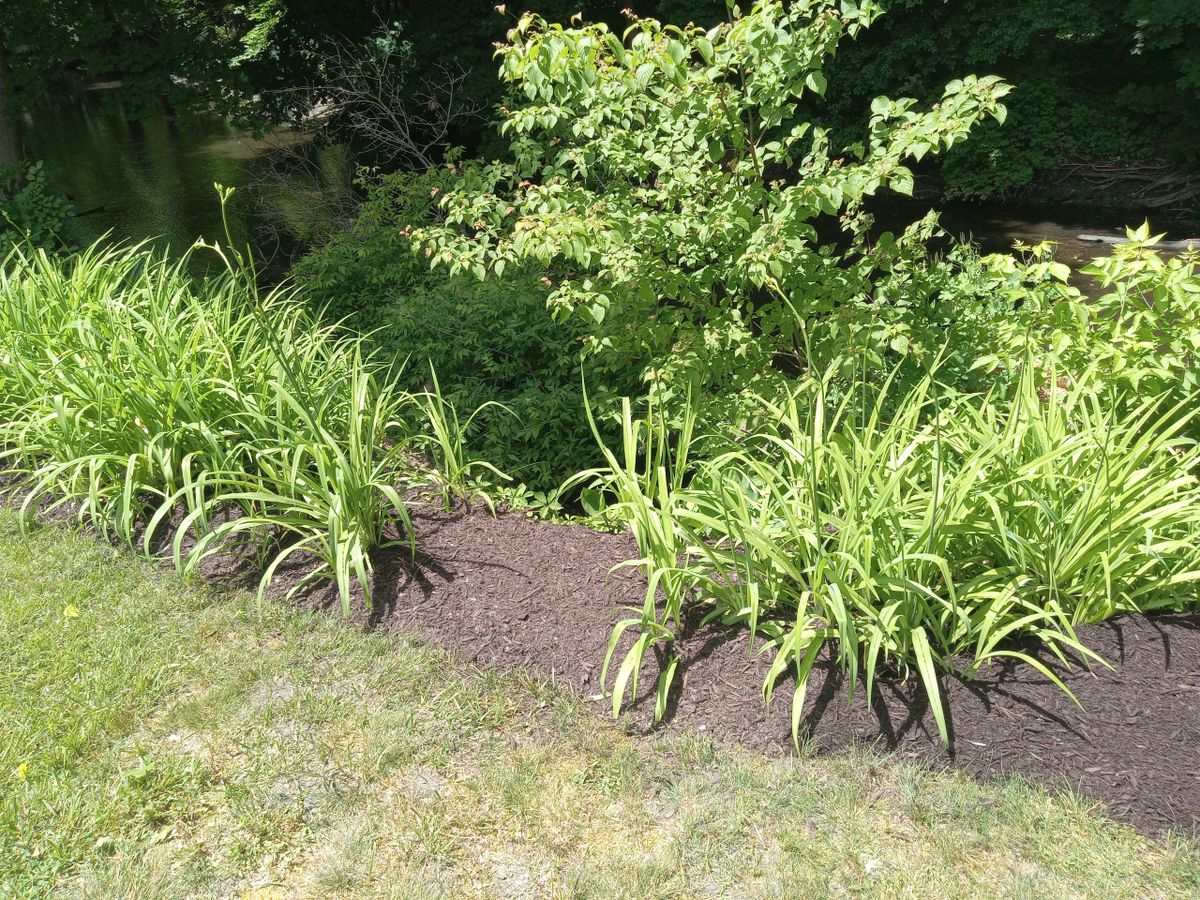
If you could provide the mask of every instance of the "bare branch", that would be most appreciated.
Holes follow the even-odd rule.
[[[322,112],[328,122],[343,126],[363,142],[362,149],[384,165],[406,168],[426,168],[437,163],[448,148],[448,141],[456,128],[480,117],[482,105],[462,99],[462,87],[469,73],[457,65],[439,65],[435,76],[425,76],[413,84],[411,52],[406,44],[396,42],[389,31],[378,39],[365,44],[335,43],[321,69],[325,72],[324,84],[314,87],[311,93],[322,101]]]

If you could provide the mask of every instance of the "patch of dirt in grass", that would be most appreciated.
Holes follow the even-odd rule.
[[[943,747],[926,697],[916,678],[881,680],[869,705],[861,688],[853,694],[829,658],[822,659],[811,677],[801,728],[821,753],[864,744],[985,777],[1020,775],[1053,789],[1064,786],[1103,802],[1113,816],[1155,833],[1174,828],[1200,832],[1200,614],[1134,616],[1080,629],[1080,638],[1114,666],[1065,669],[1042,655],[1078,697],[1083,709],[1031,667],[1015,662],[992,665],[970,680],[944,676],[940,685],[947,704],[952,747]],[[528,670],[581,693],[604,715],[610,701],[599,699],[601,664],[614,622],[627,614],[620,607],[641,604],[646,586],[635,570],[612,567],[638,554],[630,538],[475,509],[452,512],[414,507],[417,554],[396,550],[377,559],[372,612],[356,601],[353,615],[368,626],[418,634],[463,659],[490,668]],[[747,631],[691,622],[675,645],[681,659],[666,720],[654,727],[652,693],[659,662],[649,657],[642,673],[641,696],[628,710],[631,727],[642,731],[687,729],[775,754],[791,753],[789,684],[779,683],[775,704],[765,708],[760,692],[771,655],[751,653]],[[335,590],[324,583],[300,595],[304,605],[340,609]],[[271,591],[285,592],[301,573],[282,571]]]

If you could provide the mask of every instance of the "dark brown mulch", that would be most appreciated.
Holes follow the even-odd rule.
[[[1114,669],[1076,667],[1062,676],[1084,706],[1083,712],[1033,668],[1019,664],[993,666],[972,681],[943,678],[953,744],[949,751],[942,744],[926,699],[916,681],[881,683],[869,707],[860,689],[851,699],[844,681],[827,659],[812,673],[803,726],[824,753],[864,742],[898,754],[958,768],[982,778],[1017,773],[1053,789],[1066,786],[1105,803],[1113,816],[1155,833],[1172,828],[1200,830],[1200,614],[1126,617],[1080,630],[1082,641],[1113,663]],[[414,510],[418,552],[414,564],[407,551],[391,552],[377,562],[372,613],[357,605],[355,615],[372,626],[417,634],[485,667],[527,668],[594,699],[600,694],[599,673],[611,628],[623,605],[642,603],[644,583],[635,571],[609,569],[636,554],[630,538],[507,515],[494,518],[484,509],[452,513],[424,507]],[[759,692],[770,656],[750,655],[747,632],[717,626],[691,629],[676,645],[682,659],[664,729],[690,729],[773,753],[790,753],[790,685],[780,684],[774,706],[765,709]],[[649,730],[653,706],[644,694],[631,713],[635,726]],[[306,595],[305,604],[337,607],[336,595],[325,586]],[[644,685],[654,685],[653,660],[643,672]],[[287,589],[287,574],[271,591]],[[608,702],[594,701],[602,715]]]

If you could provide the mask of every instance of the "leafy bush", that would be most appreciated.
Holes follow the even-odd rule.
[[[172,262],[140,247],[93,248],[59,261],[42,251],[15,250],[0,267],[0,459],[26,477],[25,513],[44,500],[52,507],[75,503],[80,518],[133,544],[143,526],[142,547],[150,553],[166,527],[174,529],[173,558],[185,572],[231,540],[248,541],[267,565],[263,587],[286,559],[299,554],[315,556],[322,565],[312,574],[334,576],[345,605],[355,578],[367,591],[371,552],[395,524],[406,531],[407,514],[393,483],[404,445],[394,427],[404,397],[380,381],[361,343],[318,323],[308,309],[285,289],[260,296],[252,278],[233,265],[225,276],[196,282],[186,274],[188,259]],[[185,540],[192,531],[199,540],[187,550]]]
[[[1052,261],[1050,244],[1026,248],[1023,259],[1000,255],[982,260],[986,279],[1020,311],[998,323],[996,352],[980,360],[980,366],[1012,369],[1013,351],[1034,338],[1042,359],[1057,366],[1068,377],[1105,386],[1116,392],[1140,397],[1170,392],[1176,399],[1193,395],[1200,386],[1200,251],[1165,256],[1155,248],[1162,236],[1151,235],[1147,224],[1127,232],[1128,241],[1114,247],[1110,256],[1099,258],[1080,270],[1080,275],[1096,280],[1100,293],[1086,298],[1072,282],[1070,269]]]
[[[1194,442],[1180,436],[1196,413],[1196,394],[1180,405],[1154,397],[1113,406],[1104,391],[1088,386],[1061,387],[1028,357],[1014,388],[969,396],[938,383],[933,373],[895,399],[893,381],[877,389],[861,382],[835,402],[829,389],[836,372],[801,386],[779,401],[765,400],[770,425],[688,468],[693,440],[687,429],[667,439],[661,425],[627,420],[624,463],[611,455],[595,486],[617,498],[612,511],[629,524],[642,552],[649,586],[644,607],[615,631],[606,668],[622,632],[632,627],[639,635],[623,659],[614,685],[615,710],[649,647],[673,639],[685,603],[704,603],[711,619],[743,624],[775,645],[775,658],[763,688],[768,701],[780,676],[794,672],[793,724],[798,727],[809,671],[827,643],[854,685],[860,678],[869,694],[881,668],[915,666],[931,700],[944,740],[947,735],[937,682],[938,669],[957,669],[966,657],[968,674],[999,657],[1017,657],[1056,681],[1050,669],[1017,639],[1031,639],[1062,661],[1070,651],[1088,657],[1073,628],[1126,612],[1194,603],[1200,571],[1200,455]],[[659,682],[660,711],[674,667],[672,659]],[[656,435],[641,457],[636,451],[646,434]]]
[[[1146,224],[1129,234],[1130,241],[1116,247],[1110,256],[1097,259],[1081,273],[1098,279],[1104,293],[1091,302],[1082,304],[1088,315],[1073,319],[1075,342],[1058,352],[1079,369],[1085,359],[1109,382],[1142,393],[1153,394],[1171,390],[1184,397],[1200,390],[1200,250],[1165,257],[1153,249],[1162,236],[1152,237]]]
[[[957,246],[944,258],[926,261],[898,256],[875,280],[876,294],[897,298],[885,304],[853,300],[829,318],[823,327],[806,335],[810,356],[818,369],[839,368],[841,377],[830,388],[845,387],[859,379],[878,381],[895,366],[894,379],[910,385],[921,378],[936,355],[941,379],[963,391],[977,391],[1002,383],[1011,386],[1024,368],[1027,349],[1033,349],[1036,363],[1047,373],[1052,366],[1060,379],[1090,384],[1114,401],[1168,395],[1178,401],[1200,390],[1200,270],[1200,253],[1163,254],[1157,247],[1160,240],[1145,225],[1128,231],[1128,240],[1077,271],[1055,260],[1053,244],[1018,245],[1016,254],[977,255],[969,246]],[[1191,433],[1200,437],[1200,424],[1191,425]]]
[[[456,176],[450,168],[383,176],[373,185],[353,227],[303,258],[292,273],[310,298],[355,331],[369,333],[369,341],[401,368],[400,385],[414,392],[426,386],[430,364],[439,375],[447,400],[463,410],[494,403],[477,416],[467,437],[472,450],[514,478],[544,491],[595,460],[595,448],[585,421],[581,392],[580,329],[572,323],[554,322],[546,311],[546,288],[537,277],[511,269],[503,282],[480,283],[464,278],[451,280],[430,271],[427,259],[415,250],[407,230],[433,222],[437,200]],[[609,371],[606,376],[615,391],[636,389],[636,361],[622,372]]]
[[[908,163],[956,144],[985,117],[1001,118],[1007,86],[994,78],[968,77],[948,84],[939,102],[921,112],[912,100],[875,99],[867,141],[837,152],[826,132],[804,117],[804,103],[825,93],[824,66],[843,37],[857,35],[879,12],[873,3],[763,2],[708,32],[638,18],[621,39],[602,24],[568,28],[525,14],[499,49],[503,76],[514,88],[500,127],[509,140],[512,161],[467,168],[443,202],[445,222],[417,231],[436,265],[484,280],[533,263],[549,269],[551,309],[562,319],[580,322],[597,372],[645,360],[646,378],[662,397],[697,387],[727,395],[808,365],[800,338],[855,298],[887,302],[871,281],[890,261],[869,239],[863,200],[883,189],[911,192],[913,179]],[[918,227],[890,241],[905,250],[923,243]],[[832,225],[841,225],[840,245],[818,234],[817,224]]]
[[[35,247],[49,247],[56,243],[65,221],[75,213],[72,204],[52,190],[42,163],[38,161],[23,167],[0,167],[0,238],[27,243]]]

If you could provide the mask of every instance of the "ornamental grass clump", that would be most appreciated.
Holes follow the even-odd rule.
[[[901,393],[890,378],[879,388],[860,384],[832,402],[831,378],[810,381],[779,401],[763,401],[767,425],[696,467],[690,479],[645,497],[630,523],[644,559],[692,588],[686,601],[705,605],[709,620],[743,624],[774,647],[774,659],[762,689],[767,700],[785,673],[794,675],[793,728],[798,731],[809,674],[822,649],[829,646],[853,687],[862,681],[869,696],[881,669],[915,670],[928,694],[944,741],[948,737],[938,684],[939,671],[973,673],[993,659],[1018,658],[1067,690],[1030,640],[1063,663],[1096,658],[1079,640],[1075,627],[1123,613],[1195,604],[1200,568],[1200,488],[1197,445],[1183,436],[1197,405],[1150,398],[1131,405],[1047,374],[1029,358],[1015,387],[980,396],[962,394],[939,384],[933,374]],[[649,644],[670,642],[679,618],[677,597],[660,606],[647,601],[636,624],[640,636],[621,666],[638,667]],[[633,481],[616,470],[600,474],[605,487],[622,497]],[[671,547],[656,546],[663,529],[645,523],[669,519]]]
[[[391,532],[408,534],[408,515],[394,484],[404,442],[394,427],[403,397],[378,380],[359,340],[343,336],[317,319],[287,288],[260,293],[251,272],[233,263],[222,276],[196,280],[187,274],[188,257],[174,261],[141,246],[94,247],[63,259],[18,247],[0,265],[0,458],[21,478],[26,516],[40,505],[76,507],[79,519],[151,553],[167,539],[176,563],[185,573],[235,538],[265,565],[264,588],[284,561],[299,554],[316,557],[320,565],[307,576],[332,575],[347,609],[354,580],[369,594],[370,552]]]
[[[585,404],[588,420],[607,465],[579,473],[562,487],[564,492],[580,485],[590,485],[583,490],[584,507],[603,508],[606,521],[620,521],[628,527],[643,555],[621,565],[641,569],[647,585],[642,606],[631,610],[635,615],[616,622],[601,671],[601,683],[606,685],[608,671],[623,633],[632,628],[638,633],[618,668],[612,698],[614,716],[619,714],[627,684],[632,695],[636,696],[642,660],[651,646],[670,640],[680,624],[684,604],[693,592],[699,573],[686,565],[690,537],[682,516],[688,507],[683,485],[688,472],[696,419],[691,404],[675,429],[669,428],[659,406],[646,419],[635,419],[628,397],[621,406],[622,451],[620,458],[605,445],[590,407]],[[662,718],[678,660],[673,655],[658,679],[655,719]],[[657,605],[660,593],[664,600],[661,611]]]

